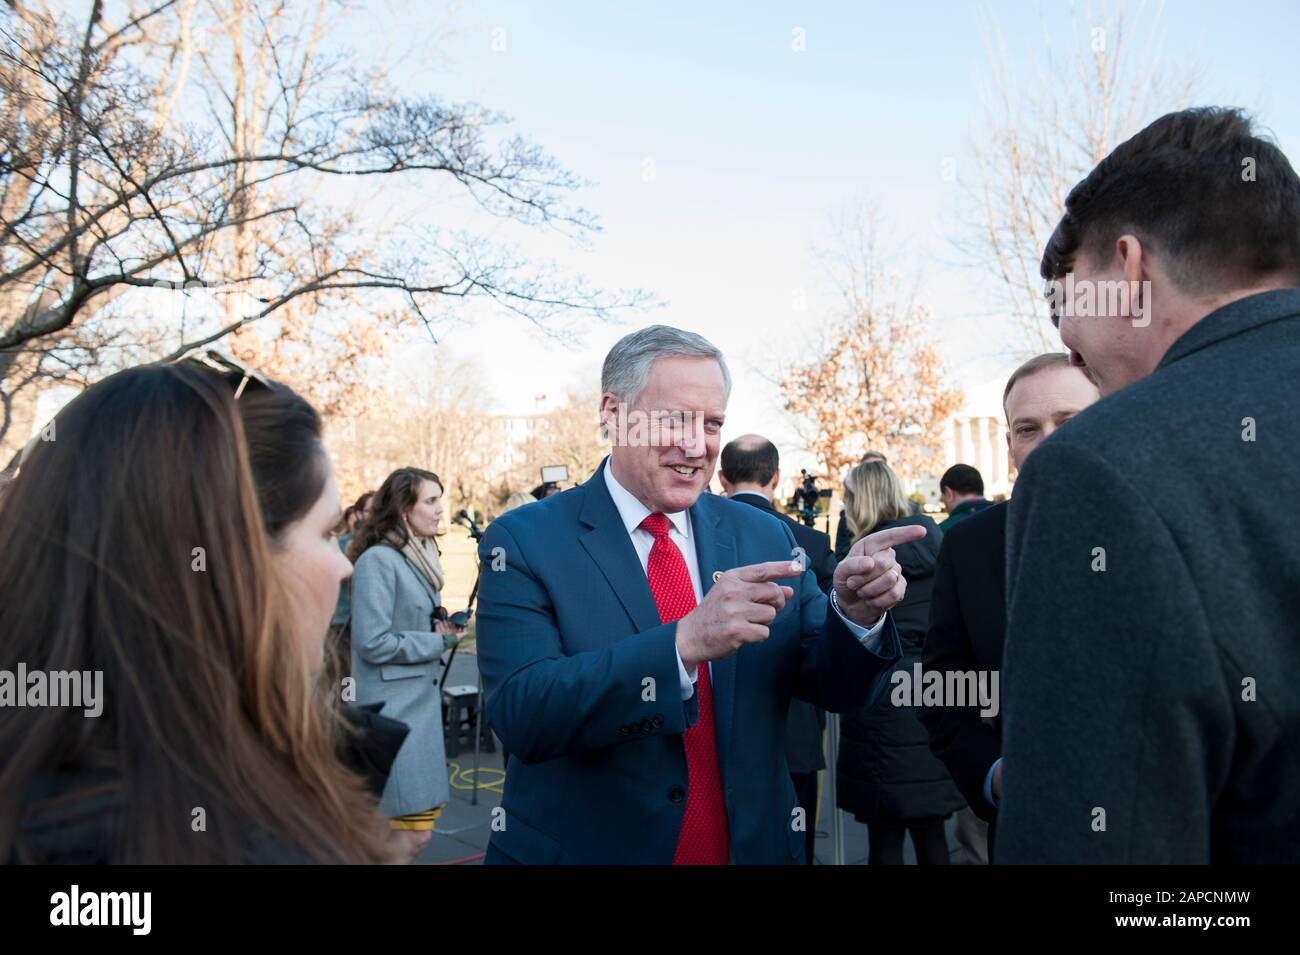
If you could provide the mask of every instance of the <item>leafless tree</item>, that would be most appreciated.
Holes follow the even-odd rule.
[[[583,182],[536,145],[511,131],[508,118],[477,105],[395,94],[380,67],[364,71],[338,40],[336,0],[289,4],[286,0],[163,0],[133,5],[114,23],[99,0],[80,24],[33,2],[11,1],[0,17],[0,384],[4,397],[0,439],[11,429],[13,396],[21,389],[63,380],[78,384],[136,361],[165,359],[247,329],[268,317],[291,314],[312,319],[324,306],[423,324],[432,332],[454,302],[478,297],[539,325],[558,312],[580,309],[598,317],[648,300],[642,292],[606,293],[579,277],[524,258],[480,231],[430,227],[385,233],[339,200],[371,185],[404,183],[443,190],[482,215],[580,240],[599,228],[592,214],[571,201]],[[173,328],[148,320],[149,307],[107,308],[133,289],[177,296],[197,288],[221,305]]]
[[[608,442],[600,437],[598,412],[600,395],[598,390],[572,390],[551,410],[537,416],[527,438],[518,450],[522,462],[507,476],[510,490],[528,490],[540,482],[540,469],[544,466],[565,465],[568,470],[570,482],[586,481],[609,450]]]
[[[365,406],[335,417],[327,424],[326,444],[335,462],[336,480],[345,501],[355,499],[362,491],[376,488],[388,474],[399,467],[412,466],[432,470],[445,482],[446,502],[451,511],[483,496],[503,452],[494,435],[491,399],[483,383],[482,369],[470,359],[450,356],[425,372],[407,371],[387,377],[382,383],[369,385]]]
[[[1043,21],[1042,62],[1019,74],[996,19],[990,14],[982,24],[989,66],[983,133],[973,145],[977,174],[969,185],[966,228],[957,245],[971,268],[993,274],[1002,305],[1014,321],[1014,332],[1005,345],[1012,358],[1061,349],[1047,318],[1039,267],[1042,250],[1063,213],[1065,195],[1115,146],[1161,114],[1186,106],[1198,77],[1195,63],[1170,64],[1161,53],[1158,8],[1149,13],[1143,4],[1133,13],[1122,4],[1108,13],[1106,6],[1087,3],[1081,13],[1071,7],[1071,33],[1060,41]]]

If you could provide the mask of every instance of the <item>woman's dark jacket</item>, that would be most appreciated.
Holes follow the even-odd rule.
[[[111,864],[117,860],[122,814],[122,796],[114,766],[49,771],[38,774],[23,808],[39,807],[39,811],[22,814],[8,863],[67,864]],[[377,800],[383,791],[391,766],[408,731],[404,723],[379,715],[380,704],[357,706],[343,704],[341,712],[351,731],[341,743],[340,759],[362,777]],[[268,833],[250,828],[244,841],[245,854],[228,862],[247,864],[301,864],[315,861],[301,850]]]
[[[891,683],[871,707],[865,707],[842,716],[837,772],[837,805],[865,821],[899,821],[948,816],[966,805],[943,764],[931,754],[928,735],[911,706],[893,706],[896,684]],[[902,644],[903,658],[897,666],[911,678],[914,664],[919,662],[928,622],[930,598],[942,532],[928,516],[916,515],[876,526],[872,532],[891,527],[918,524],[927,528],[927,537],[893,547],[908,588],[903,601],[891,611]]]

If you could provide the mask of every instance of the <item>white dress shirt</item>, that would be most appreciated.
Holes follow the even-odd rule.
[[[654,543],[654,534],[639,525],[653,512],[617,481],[612,473],[611,461],[607,460],[603,469],[606,485],[634,546],[643,570],[648,573],[648,559]],[[669,521],[669,537],[681,553],[688,569],[697,606],[703,598],[697,552],[694,544],[689,510],[684,510],[665,515]],[[836,611],[852,634],[871,652],[877,654],[884,622],[884,615],[869,629],[850,620],[835,606]],[[697,672],[688,673],[678,650],[677,655],[682,700],[688,700],[693,693]]]

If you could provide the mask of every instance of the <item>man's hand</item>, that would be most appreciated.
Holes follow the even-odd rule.
[[[1003,763],[1000,759],[993,770],[991,785],[991,791],[995,800],[1000,799],[1002,788],[1001,784],[1002,778]]]
[[[905,593],[906,584],[892,549],[894,545],[924,538],[928,532],[922,525],[905,525],[881,530],[869,535],[855,543],[846,558],[837,566],[834,576],[834,587],[838,606],[841,612],[855,623],[870,628],[889,610],[901,601]]]
[[[727,657],[745,643],[761,643],[769,637],[768,626],[793,594],[792,587],[777,584],[772,581],[802,576],[804,568],[801,561],[775,561],[735,568],[723,573],[694,610],[678,621],[676,632],[677,649],[688,672],[693,671],[700,663]]]

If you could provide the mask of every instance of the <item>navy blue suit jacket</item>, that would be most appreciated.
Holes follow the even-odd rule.
[[[492,834],[486,862],[671,864],[686,803],[687,765],[682,735],[698,716],[697,699],[682,700],[673,623],[662,624],[644,571],[599,469],[586,484],[504,514],[491,524],[482,539],[477,639],[488,721],[511,753],[500,828]],[[792,696],[841,713],[877,696],[901,654],[892,619],[885,622],[880,656],[865,649],[835,613],[810,570],[786,581],[795,593],[770,626],[770,637],[711,665],[717,742],[733,863],[793,863],[803,859],[805,833],[794,825],[796,801],[783,748],[786,715]],[[706,493],[689,509],[703,592],[708,593],[715,571],[791,557],[797,546],[788,526],[748,505]]]

